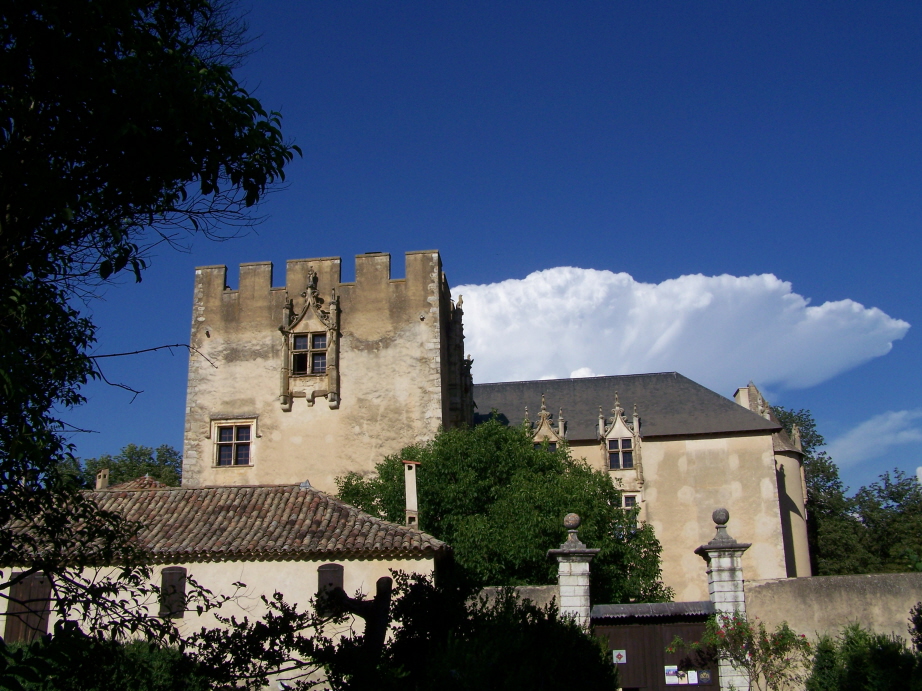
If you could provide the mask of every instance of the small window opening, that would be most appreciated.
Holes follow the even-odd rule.
[[[317,610],[321,615],[331,615],[335,613],[334,608],[331,602],[331,596],[334,591],[344,589],[344,567],[339,564],[325,564],[318,567],[318,577]]]
[[[292,336],[291,347],[291,374],[295,376],[302,376],[310,374],[325,374],[327,370],[327,333],[313,333],[311,334],[296,334]]]
[[[250,455],[251,429],[250,425],[230,425],[218,427],[217,456],[217,466],[250,465]]]
[[[169,618],[174,619],[183,618],[186,607],[186,582],[187,570],[183,567],[167,567],[162,570],[161,575],[160,609],[159,616],[163,618]]]

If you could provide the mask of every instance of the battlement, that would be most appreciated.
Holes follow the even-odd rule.
[[[353,308],[381,309],[387,305],[392,310],[430,308],[432,297],[439,298],[449,289],[442,273],[441,259],[437,250],[409,251],[405,255],[405,278],[391,279],[391,254],[382,252],[360,254],[355,257],[355,281],[343,283],[341,279],[342,259],[338,257],[325,257],[290,260],[286,262],[285,286],[273,286],[273,262],[250,262],[239,265],[239,282],[237,290],[228,286],[227,266],[221,265],[196,267],[195,296],[197,321],[263,325],[280,321],[287,299],[298,303],[312,280],[319,295],[330,301],[335,293],[346,304]]]

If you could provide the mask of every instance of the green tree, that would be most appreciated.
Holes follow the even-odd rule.
[[[922,486],[914,476],[909,476],[896,468],[892,473],[886,472],[881,475],[878,481],[860,489],[855,495],[853,501],[856,513],[867,532],[868,544],[878,571],[889,572],[922,571]]]
[[[807,489],[807,524],[813,571],[814,575],[837,575],[872,572],[878,569],[879,561],[870,550],[867,530],[857,515],[854,501],[847,494],[847,489],[840,478],[838,468],[826,452],[821,450],[826,442],[817,429],[815,421],[810,411],[805,409],[795,410],[773,405],[772,410],[789,434],[796,423],[799,430],[804,453],[804,466]]]
[[[556,564],[546,558],[547,549],[557,547],[567,537],[562,522],[566,513],[575,512],[581,516],[580,540],[601,550],[592,563],[592,595],[596,602],[661,601],[670,599],[672,593],[660,581],[660,545],[650,526],[637,520],[638,509],[622,510],[620,494],[606,474],[591,469],[585,461],[572,459],[565,445],[552,452],[547,446],[535,448],[530,435],[521,427],[506,427],[494,418],[471,429],[442,430],[433,441],[408,447],[378,464],[374,476],[364,478],[353,472],[337,479],[340,498],[367,512],[397,523],[404,521],[405,499],[402,458],[420,462],[418,489],[421,528],[452,545],[458,565],[481,585],[510,585],[556,583]]]
[[[845,627],[837,637],[823,636],[817,643],[811,674],[806,682],[806,691],[922,691],[922,654],[911,651],[900,637],[877,634],[854,623]]]
[[[110,470],[109,481],[110,485],[126,482],[147,475],[158,481],[170,486],[180,486],[182,467],[182,454],[170,445],[162,445],[154,449],[150,447],[128,444],[115,456],[105,454],[98,457],[82,460],[79,478],[82,485],[88,488],[94,488],[96,474],[101,469],[106,468]]]
[[[251,223],[253,206],[278,182],[297,149],[283,141],[277,114],[269,113],[234,79],[233,68],[243,53],[243,27],[229,6],[210,0],[8,0],[0,18],[0,493],[0,597],[11,598],[11,587],[33,572],[43,572],[51,581],[58,616],[80,618],[96,636],[116,636],[133,630],[175,639],[176,630],[170,621],[148,616],[142,601],[153,592],[144,585],[148,572],[131,538],[138,527],[100,510],[62,469],[72,456],[58,412],[83,402],[79,387],[101,374],[89,352],[95,341],[95,325],[78,311],[79,300],[91,301],[98,286],[128,268],[139,281],[150,245],[176,241],[185,231],[219,235],[224,223]],[[84,577],[84,566],[119,563],[125,566],[114,574]],[[14,572],[6,567],[11,564],[31,565]]]

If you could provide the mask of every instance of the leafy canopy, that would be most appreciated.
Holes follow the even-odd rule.
[[[251,208],[283,178],[283,169],[298,151],[282,139],[279,116],[266,110],[234,79],[233,70],[245,50],[244,27],[223,0],[8,0],[0,18],[0,493],[0,598],[9,598],[16,583],[36,571],[50,578],[58,616],[82,620],[95,636],[117,636],[133,632],[175,639],[177,632],[171,622],[148,616],[145,605],[147,568],[132,539],[138,527],[99,510],[63,469],[74,462],[59,412],[83,402],[80,387],[101,373],[89,353],[95,342],[95,325],[78,311],[79,300],[92,301],[97,286],[128,268],[139,281],[150,246],[162,241],[173,243],[186,231],[220,236],[223,225],[252,223]],[[85,575],[84,566],[124,564],[117,573]],[[9,564],[30,565],[13,573]]]
[[[64,471],[73,475],[80,486],[89,489],[94,488],[96,475],[100,469],[109,469],[109,484],[114,485],[145,476],[149,476],[162,483],[171,486],[179,486],[181,482],[182,458],[180,452],[170,445],[161,445],[155,449],[128,443],[117,455],[104,454],[96,458],[82,459],[68,459],[65,463]]]
[[[883,473],[878,481],[860,489],[850,497],[839,475],[838,467],[825,451],[820,450],[825,443],[809,410],[791,410],[773,405],[774,413],[789,432],[795,423],[800,430],[804,453],[804,465],[807,489],[807,527],[815,575],[834,575],[883,572],[922,571],[922,487],[916,479],[898,470]]]
[[[338,479],[339,497],[365,511],[396,523],[404,522],[405,500],[402,458],[419,462],[418,493],[421,529],[452,545],[457,563],[481,585],[514,585],[556,583],[556,562],[547,558],[547,550],[558,546],[567,538],[562,519],[570,511],[581,515],[580,539],[589,546],[601,550],[592,563],[592,595],[597,602],[660,601],[671,599],[671,591],[661,583],[660,545],[649,525],[637,522],[638,509],[623,510],[619,492],[605,473],[591,469],[585,461],[573,459],[564,445],[552,452],[547,446],[535,448],[529,432],[520,427],[507,427],[494,418],[471,429],[442,430],[431,442],[406,447],[399,455],[389,456],[376,466],[376,474],[366,478],[352,472]]]

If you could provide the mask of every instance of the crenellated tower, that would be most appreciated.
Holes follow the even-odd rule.
[[[335,491],[334,478],[349,471],[368,472],[380,460],[407,445],[432,438],[439,428],[472,423],[473,402],[469,360],[464,357],[461,306],[453,303],[438,251],[407,252],[405,279],[390,278],[390,254],[372,253],[356,256],[356,281],[342,283],[340,257],[287,261],[285,287],[274,287],[271,262],[241,264],[238,290],[229,289],[224,265],[196,268],[183,464],[183,485],[267,484],[308,482],[326,491]]]

